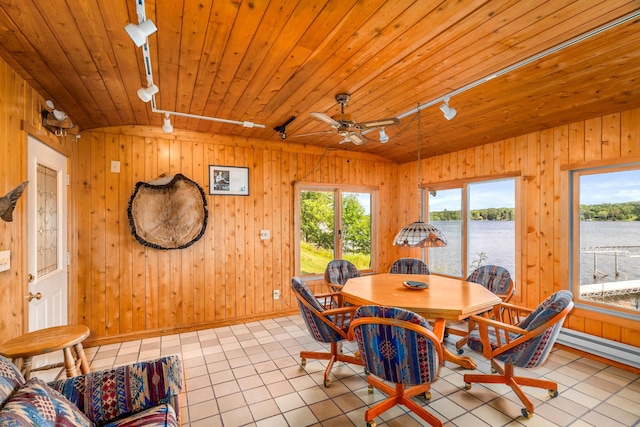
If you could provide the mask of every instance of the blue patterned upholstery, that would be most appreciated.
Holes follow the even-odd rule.
[[[301,313],[310,333],[315,340],[325,343],[337,342],[345,339],[346,334],[349,325],[348,321],[342,329],[345,335],[342,335],[333,329],[315,313],[298,299],[298,303]],[[324,312],[325,308],[313,294],[305,282],[299,278],[295,277],[292,280],[292,286],[295,292],[311,305],[318,313]]]
[[[562,326],[562,322],[555,322],[542,333],[496,356],[495,359],[522,368],[535,368],[545,361],[555,342]],[[537,308],[522,321],[515,325],[527,331],[532,331],[551,319],[572,303],[572,296],[571,292],[564,290],[555,293],[542,302]],[[468,336],[468,346],[475,351],[482,353],[483,349],[479,331],[475,330]],[[498,340],[495,329],[489,327],[489,341],[492,348],[498,348]],[[509,332],[510,342],[517,339],[522,335]],[[500,345],[506,345],[504,337],[500,335]]]
[[[346,340],[350,322],[356,306],[339,306],[335,299],[340,293],[332,293],[319,296],[322,300],[327,301],[326,306],[317,298],[312,293],[307,284],[295,276],[292,280],[292,285],[302,316],[312,337],[317,341],[324,343],[330,343],[330,352],[301,351],[300,355],[303,367],[306,363],[306,358],[328,360],[324,375],[324,387],[330,387],[330,375],[334,362],[338,361],[362,365],[361,358],[341,352],[341,342]]]
[[[365,367],[374,375],[394,383],[409,385],[429,383],[436,379],[440,363],[436,348],[430,340],[414,331],[398,326],[370,323],[354,327],[354,332]],[[370,317],[401,320],[421,326],[432,331],[430,324],[422,317],[410,311],[398,308],[379,306],[362,306],[357,309],[354,318]]]
[[[26,382],[15,365],[0,355],[0,425],[17,427],[23,425],[43,427],[48,426],[78,426],[87,425],[105,427],[131,427],[138,426],[161,427],[177,427],[179,423],[178,395],[182,387],[182,366],[178,356],[168,356],[153,361],[141,362],[106,370],[92,372],[82,375],[45,384],[35,377]]]
[[[404,309],[380,306],[361,306],[355,311],[348,337],[355,337],[364,366],[371,373],[367,377],[370,394],[374,387],[386,394],[387,398],[377,403],[365,411],[365,420],[369,426],[371,421],[396,405],[403,405],[432,426],[442,426],[441,421],[411,398],[422,394],[428,401],[431,397],[430,384],[437,379],[439,368],[443,360],[442,338],[435,335],[430,324],[422,317],[415,313]]]
[[[355,277],[361,277],[361,274],[355,265],[349,261],[345,260],[332,260],[327,265],[324,275],[325,280],[330,287],[335,291],[336,291],[346,283],[348,279]],[[331,284],[340,286],[330,286]]]
[[[419,259],[413,258],[398,258],[392,265],[389,272],[392,274],[422,274],[427,275],[431,273],[426,263]]]
[[[467,281],[481,284],[492,292],[497,295],[506,295],[514,291],[509,291],[512,281],[510,274],[506,268],[495,265],[487,265],[476,268],[467,278]],[[509,298],[512,295],[509,295],[505,300]]]
[[[468,344],[470,348],[483,354],[490,362],[495,374],[464,374],[464,381],[468,390],[472,383],[506,384],[510,386],[524,405],[521,411],[524,417],[533,417],[534,405],[519,387],[524,386],[547,389],[551,398],[558,396],[558,386],[556,382],[540,378],[516,376],[514,367],[525,368],[534,368],[541,365],[547,358],[558,336],[564,320],[573,307],[572,294],[565,289],[551,295],[534,310],[506,303],[502,303],[494,309],[495,320],[477,316],[471,316],[480,329],[469,333]],[[503,362],[502,366],[497,362]]]

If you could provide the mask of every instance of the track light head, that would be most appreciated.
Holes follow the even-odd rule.
[[[162,127],[162,128],[165,133],[172,133],[173,131],[174,130],[170,120],[170,115],[169,113],[165,113],[164,123]]]
[[[150,20],[146,20],[136,25],[132,23],[127,24],[124,28],[137,47],[140,47],[146,43],[147,37],[157,31],[157,28],[154,23]]]
[[[449,106],[448,101],[449,103],[449,98],[445,98],[444,102],[440,107],[440,109],[443,113],[446,120],[450,120],[454,118],[457,114],[457,111],[453,108]]]
[[[386,133],[384,129],[384,127],[381,127],[379,131],[379,137],[380,143],[384,143],[383,144],[389,141],[389,137]]]
[[[149,85],[151,86],[146,87],[142,87],[138,89],[137,93],[140,99],[145,103],[151,101],[153,97],[157,92],[158,94],[159,88],[154,84]]]

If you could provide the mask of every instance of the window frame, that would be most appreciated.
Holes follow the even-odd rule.
[[[431,272],[433,274],[464,279],[468,276],[469,261],[469,213],[470,215],[469,206],[470,201],[468,185],[511,179],[514,179],[514,206],[515,210],[514,219],[515,223],[514,242],[514,252],[515,270],[513,279],[516,283],[520,283],[521,267],[521,247],[520,238],[522,222],[522,212],[520,199],[522,181],[520,173],[512,173],[508,174],[499,174],[492,176],[488,176],[423,185],[422,199],[425,212],[425,217],[429,222],[430,218],[429,196],[429,191],[435,191],[457,189],[461,189],[461,200],[462,204],[461,208],[462,228],[461,255],[461,268],[462,276],[450,276],[445,274]],[[426,261],[428,264],[428,250],[426,250]]]
[[[568,208],[564,217],[568,219],[568,261],[568,273],[569,289],[573,293],[575,306],[586,311],[637,321],[639,317],[638,312],[618,306],[580,298],[580,180],[581,176],[620,172],[632,170],[640,170],[640,159],[637,160],[623,163],[598,162],[567,168],[568,178]]]
[[[370,216],[371,214],[371,248],[370,269],[360,269],[361,274],[375,274],[377,270],[377,265],[378,261],[376,251],[374,249],[377,245],[379,234],[378,207],[379,187],[375,186],[348,184],[331,184],[308,182],[295,182],[294,187],[294,264],[295,275],[303,278],[307,280],[316,280],[324,278],[323,273],[319,274],[301,275],[301,260],[300,247],[301,229],[300,210],[301,192],[305,191],[334,192],[334,230],[339,230],[342,222],[342,193],[369,193],[371,197]],[[342,250],[342,242],[340,241],[339,232],[334,233],[334,253],[337,259],[341,256]]]

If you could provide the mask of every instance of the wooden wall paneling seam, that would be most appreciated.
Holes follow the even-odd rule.
[[[127,234],[132,250],[131,262],[132,276],[132,327],[134,332],[144,331],[146,328],[146,321],[148,308],[147,303],[146,253],[146,248],[139,243],[132,235],[130,225],[128,224],[129,229]],[[146,180],[145,174],[146,162],[146,142],[145,138],[138,136],[132,136],[132,144],[128,149],[131,153],[131,164],[132,174],[131,187],[127,189],[127,205],[137,183]]]
[[[602,116],[602,136],[601,140],[602,148],[602,159],[615,159],[620,158],[621,152],[621,127],[620,114],[617,113]]]
[[[151,249],[148,251],[154,251],[157,262],[156,269],[157,286],[155,290],[158,310],[157,315],[158,328],[166,328],[171,326],[171,321],[173,308],[171,302],[172,297],[171,292],[171,256],[170,251],[164,250]],[[156,177],[171,175],[170,141],[165,138],[159,138],[157,141],[157,149],[154,154],[157,159],[157,170]]]
[[[145,273],[145,329],[158,329],[160,324],[160,311],[158,293],[159,284],[158,271],[158,250],[148,247],[144,247]],[[144,159],[145,163],[144,177],[143,181],[149,181],[157,178],[159,174],[158,169],[158,140],[154,138],[147,138],[145,146],[145,155]]]
[[[117,175],[110,171],[110,162],[119,160],[118,135],[104,135],[104,162],[101,167],[104,171],[104,186],[105,198],[104,202],[105,210],[105,250],[104,267],[105,275],[104,279],[105,291],[105,335],[120,335],[120,307],[121,287],[113,285],[121,282],[120,271],[120,252],[122,248],[119,243],[119,221],[120,201]]]
[[[553,245],[552,250],[553,256],[552,260],[553,274],[552,278],[554,292],[564,289],[570,290],[568,272],[568,265],[564,265],[563,260],[568,259],[568,235],[563,228],[567,221],[567,211],[563,209],[562,204],[568,197],[568,188],[566,185],[566,179],[563,175],[560,165],[567,160],[568,140],[568,130],[566,126],[552,128],[553,148],[553,162],[551,167],[553,168],[553,210],[554,214],[552,218],[553,226]]]
[[[191,257],[193,264],[191,271],[193,284],[191,291],[191,306],[193,310],[192,315],[188,311],[188,304],[185,308],[185,324],[197,324],[204,323],[205,319],[205,305],[206,295],[205,266],[206,262],[205,255],[206,246],[209,236],[212,232],[212,224],[213,218],[212,213],[211,198],[208,194],[208,166],[206,162],[204,147],[203,143],[184,140],[183,153],[187,148],[191,148],[191,155],[188,163],[192,163],[190,172],[195,182],[199,183],[206,195],[208,218],[207,228],[202,238],[192,246]],[[183,266],[189,261],[183,259]]]
[[[182,263],[182,253],[185,252],[191,253],[193,249],[192,245],[184,250],[171,250],[167,251],[170,257],[169,294],[169,301],[170,313],[168,322],[170,326],[178,326],[182,325],[185,308],[185,298],[187,298],[191,285],[183,286],[181,280],[182,270],[185,266]],[[183,163],[188,155],[182,152],[182,141],[178,138],[169,140],[169,175],[173,175],[182,173],[190,179],[194,179],[189,174],[185,174],[186,171],[183,167]],[[189,265],[186,270],[190,270],[193,266]]]
[[[585,161],[602,160],[602,118],[600,117],[585,120]]]
[[[553,247],[554,237],[554,219],[557,215],[554,209],[555,205],[554,168],[554,150],[553,129],[548,129],[540,132],[539,131],[538,144],[540,150],[539,173],[539,191],[540,203],[539,222],[540,226],[539,239],[539,287],[540,289],[539,298],[543,299],[555,292],[553,288],[554,280],[553,260],[554,254]]]
[[[120,304],[120,319],[119,332],[124,334],[133,332],[134,301],[133,296],[134,292],[133,259],[133,248],[134,240],[132,236],[127,211],[129,199],[134,187],[133,154],[133,137],[129,135],[119,135],[118,140],[118,155],[116,160],[120,161],[120,172],[118,176],[118,206],[117,210],[118,216],[119,268]],[[117,285],[113,282],[111,286]]]
[[[265,206],[263,200],[263,195],[266,187],[265,180],[265,175],[267,172],[265,165],[265,150],[259,149],[254,152],[254,168],[249,172],[253,174],[252,183],[253,187],[251,190],[254,210],[255,214],[256,232],[267,227],[266,220]],[[265,312],[265,300],[268,296],[265,287],[266,282],[264,264],[265,249],[266,245],[264,241],[254,240],[259,243],[254,244],[254,263],[246,268],[253,269],[255,286],[254,297],[254,313],[259,314]]]
[[[218,307],[218,301],[222,298],[219,294],[219,290],[216,284],[220,282],[219,278],[222,268],[216,256],[218,248],[225,243],[221,241],[222,231],[222,223],[220,203],[221,197],[208,195],[209,219],[209,234],[205,234],[204,273],[204,293],[206,300],[204,308],[204,321],[209,322],[216,320]],[[211,191],[210,172],[208,167],[219,164],[217,156],[217,145],[207,144],[204,147],[206,162],[206,179],[208,191]]]
[[[264,151],[263,158],[264,173],[263,178],[264,186],[262,190],[262,194],[258,194],[258,197],[262,199],[263,207],[263,225],[264,229],[273,231],[274,218],[275,212],[272,197],[273,182],[272,167],[272,157],[273,153],[270,151]],[[263,312],[271,312],[274,308],[274,301],[272,297],[274,288],[273,253],[273,246],[270,240],[265,240],[263,246],[264,249],[262,262],[264,273],[264,298]]]
[[[235,289],[235,295],[233,301],[235,305],[236,317],[246,316],[247,312],[247,277],[244,273],[246,262],[245,254],[246,250],[244,243],[247,230],[245,220],[246,201],[247,197],[243,196],[232,196],[235,204],[235,221],[234,268],[233,270],[235,277],[233,281]],[[249,166],[245,158],[245,153],[243,147],[236,147],[233,154],[233,161],[238,165]]]
[[[90,270],[89,281],[92,291],[90,303],[92,307],[91,314],[91,331],[98,336],[105,336],[107,323],[105,270],[106,250],[105,234],[106,216],[105,195],[105,139],[106,135],[102,134],[90,135],[88,142],[91,146],[91,174],[89,182],[91,190],[90,204],[91,208],[90,214],[91,222]]]

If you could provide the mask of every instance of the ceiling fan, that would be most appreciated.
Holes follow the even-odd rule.
[[[316,134],[329,133],[336,131],[344,139],[339,143],[351,142],[357,145],[361,145],[365,143],[364,135],[366,134],[366,131],[387,126],[399,124],[400,120],[396,118],[387,118],[363,122],[355,122],[351,120],[350,115],[345,114],[344,109],[350,99],[350,95],[344,93],[340,93],[335,96],[336,102],[340,105],[341,109],[340,116],[337,120],[323,113],[315,112],[310,112],[311,116],[331,126],[334,130],[296,135],[299,136],[304,136]]]

